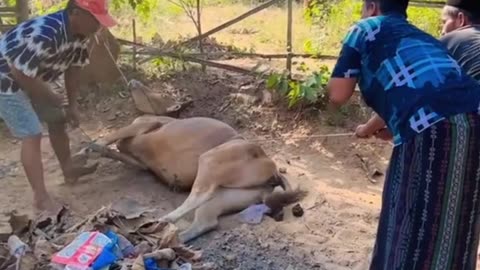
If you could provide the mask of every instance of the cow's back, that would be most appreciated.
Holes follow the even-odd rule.
[[[144,163],[156,174],[169,185],[186,189],[191,187],[196,176],[198,168],[198,161],[200,156],[211,149],[228,141],[237,136],[238,134],[232,127],[218,120],[200,117],[193,117],[195,118],[180,119],[167,123],[159,129],[149,133],[134,137],[131,142],[131,152]]]

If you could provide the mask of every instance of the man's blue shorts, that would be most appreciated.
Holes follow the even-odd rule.
[[[42,133],[42,127],[40,119],[44,121],[48,124],[53,123],[65,122],[65,115],[62,109],[49,105],[32,104],[29,97],[21,90],[11,94],[0,93],[0,116],[5,122],[13,136],[22,139],[38,135]]]

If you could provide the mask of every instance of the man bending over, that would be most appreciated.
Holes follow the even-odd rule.
[[[73,183],[80,177],[95,170],[95,166],[89,167],[80,167],[72,164],[69,141],[66,131],[66,125],[69,121],[74,127],[78,126],[78,114],[76,101],[78,69],[85,67],[88,63],[87,41],[89,37],[95,34],[101,26],[110,27],[115,25],[114,19],[108,14],[106,0],[70,0],[64,10],[36,18],[22,23],[1,36],[0,41],[0,116],[5,122],[12,134],[21,140],[21,161],[30,184],[33,190],[35,207],[40,210],[55,210],[55,204],[47,192],[44,181],[44,173],[41,154],[41,148],[42,128],[40,119],[46,122],[51,144],[60,164],[66,183]],[[54,93],[47,84],[59,78],[64,73],[67,98]]]

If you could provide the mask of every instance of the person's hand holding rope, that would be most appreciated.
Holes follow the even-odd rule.
[[[365,139],[369,138],[373,136],[377,138],[377,139],[381,139],[387,141],[388,141],[392,140],[393,136],[391,132],[385,127],[382,128],[377,130],[371,130],[371,128],[366,124],[362,124],[357,127],[355,131],[355,136],[359,138]]]
[[[80,116],[78,109],[76,105],[68,104],[70,105],[65,106],[64,109],[67,121],[68,121],[73,128],[75,128],[79,127],[79,114]]]

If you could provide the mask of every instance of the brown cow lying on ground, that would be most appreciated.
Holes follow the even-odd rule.
[[[115,143],[120,153],[116,152],[114,158],[142,167],[151,171],[165,183],[172,187],[192,190],[183,204],[173,211],[162,218],[161,221],[175,222],[191,211],[196,210],[194,221],[188,229],[180,234],[180,240],[186,242],[193,239],[217,226],[219,215],[242,210],[251,205],[263,201],[270,207],[277,209],[296,201],[304,194],[299,191],[292,191],[287,179],[279,174],[276,165],[265,153],[260,146],[244,139],[230,126],[215,119],[198,117],[185,119],[179,119],[157,116],[142,116],[134,120],[132,124],[116,131],[98,143],[102,147]],[[280,192],[272,193],[275,186],[281,186],[286,192]]]

